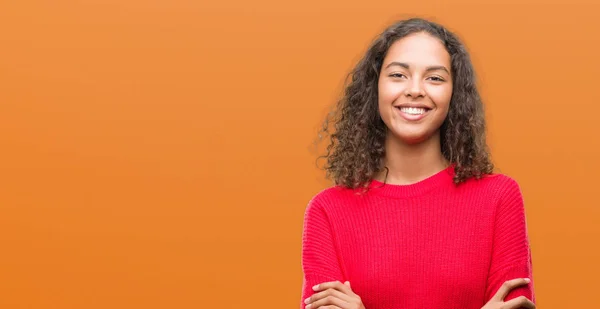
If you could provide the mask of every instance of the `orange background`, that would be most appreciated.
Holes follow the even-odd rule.
[[[342,91],[342,80],[377,33],[395,19],[415,14],[434,18],[459,34],[468,46],[481,81],[481,91],[487,105],[490,144],[498,170],[517,179],[524,191],[533,255],[539,308],[597,308],[600,249],[600,213],[597,184],[600,150],[599,126],[600,4],[594,1],[435,1],[220,1],[54,0],[2,1],[0,8],[0,308],[298,308],[301,289],[300,253],[303,212],[310,197],[329,184],[315,165],[311,145],[324,114]]]

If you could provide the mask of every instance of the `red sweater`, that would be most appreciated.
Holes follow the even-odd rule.
[[[533,286],[531,253],[528,238],[523,200],[518,184],[510,177],[500,174],[487,176],[480,180],[472,179],[457,186],[452,182],[453,166],[417,183],[408,185],[391,185],[373,180],[366,195],[356,195],[357,191],[336,186],[322,191],[311,200],[305,211],[302,247],[303,282],[301,308],[305,307],[303,300],[313,294],[311,287],[319,283],[331,281],[350,281],[353,291],[360,296],[366,309],[391,309],[432,308],[480,309],[496,292],[504,281],[517,278],[531,278],[532,282],[511,292],[504,300],[523,295],[535,302]]]

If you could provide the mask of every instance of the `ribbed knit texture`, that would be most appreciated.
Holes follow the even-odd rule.
[[[453,166],[417,183],[408,185],[392,185],[374,181],[370,185],[370,191],[363,195],[357,194],[358,190],[331,187],[317,194],[309,203],[305,211],[302,247],[302,267],[304,272],[301,303],[301,309],[305,306],[302,301],[313,294],[312,286],[327,281],[350,281],[353,291],[360,296],[366,309],[453,309],[480,309],[496,292],[506,280],[518,278],[531,278],[531,284],[513,290],[504,300],[509,300],[522,295],[534,301],[531,253],[528,238],[523,200],[518,184],[510,177],[500,174],[489,175],[480,180],[472,179],[457,186],[452,182]]]

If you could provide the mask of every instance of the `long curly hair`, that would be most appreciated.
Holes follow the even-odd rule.
[[[352,80],[346,82],[344,94],[333,111],[328,114],[319,133],[319,141],[329,137],[329,142],[324,155],[317,157],[326,159],[326,177],[333,180],[335,184],[350,188],[368,188],[370,182],[376,174],[384,168],[386,127],[379,113],[378,106],[378,80],[383,61],[391,45],[398,40],[411,34],[425,32],[439,39],[444,45],[451,58],[451,72],[453,79],[453,90],[448,114],[440,129],[441,151],[446,160],[454,165],[455,172],[454,181],[457,185],[472,177],[479,178],[492,173],[494,167],[491,161],[485,135],[486,127],[483,106],[476,84],[474,69],[468,52],[456,35],[437,23],[420,18],[410,18],[395,23],[382,32],[369,47],[364,56],[347,77]]]

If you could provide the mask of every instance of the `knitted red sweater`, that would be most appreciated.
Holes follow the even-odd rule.
[[[302,247],[303,282],[301,308],[305,307],[303,300],[313,294],[311,287],[319,283],[331,281],[350,281],[353,291],[360,296],[366,309],[441,309],[480,309],[496,292],[504,281],[517,278],[531,278],[531,284],[513,290],[504,300],[523,295],[535,302],[533,289],[532,264],[522,195],[518,184],[510,177],[500,174],[489,175],[479,180],[471,179],[457,186],[452,181],[454,169],[450,167],[426,179],[411,185],[391,185],[372,180],[369,192],[363,195],[356,194],[357,190],[332,187],[320,192],[310,201],[305,212]]]

